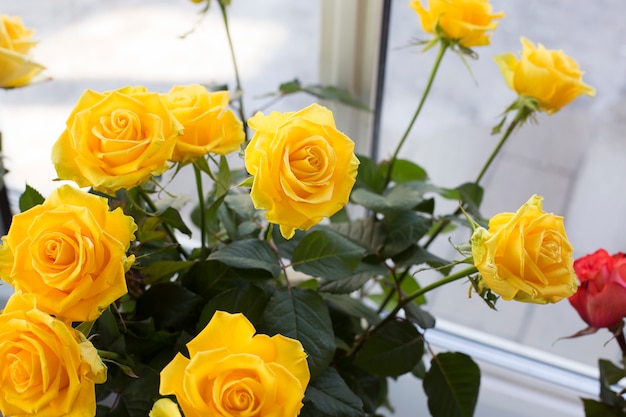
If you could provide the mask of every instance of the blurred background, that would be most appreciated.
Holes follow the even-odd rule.
[[[584,96],[552,116],[539,115],[536,124],[528,124],[513,135],[484,179],[485,194],[482,212],[485,218],[502,211],[514,211],[534,193],[544,196],[544,209],[566,217],[566,228],[577,258],[603,247],[610,252],[626,251],[626,199],[620,195],[626,173],[626,28],[623,24],[626,6],[622,0],[493,0],[494,11],[506,11],[488,47],[476,48],[480,59],[468,61],[469,70],[459,57],[449,52],[445,57],[430,96],[401,156],[424,166],[435,184],[452,188],[475,177],[499,138],[489,134],[503,111],[516,97],[506,86],[492,56],[508,51],[520,55],[520,36],[571,55],[585,72],[584,81],[598,90],[595,99]],[[167,92],[173,85],[193,83],[234,85],[233,69],[220,10],[215,0],[206,16],[199,13],[203,6],[186,0],[0,0],[0,13],[22,16],[25,26],[36,29],[39,44],[33,51],[35,60],[45,65],[51,81],[18,90],[0,91],[0,126],[3,136],[3,154],[9,173],[6,178],[13,207],[27,183],[46,195],[59,185],[50,158],[50,148],[63,130],[66,118],[84,89],[106,91],[129,85],[143,85],[152,91]],[[274,103],[263,95],[277,90],[280,83],[297,79],[304,83],[336,84],[375,106],[377,86],[381,86],[379,135],[372,135],[373,115],[331,103],[338,127],[354,138],[360,153],[376,152],[380,159],[389,158],[416,108],[437,51],[422,52],[410,42],[427,38],[407,0],[391,0],[388,19],[384,25],[384,0],[233,0],[228,16],[245,95],[244,108],[248,116],[257,111],[295,111],[315,100],[300,93]],[[431,293],[427,307],[440,321],[442,329],[480,339],[484,352],[499,351],[514,352],[593,376],[598,358],[620,359],[607,331],[574,340],[558,340],[586,327],[567,301],[547,306],[499,302],[497,311],[490,310],[477,298],[468,299],[468,284],[459,282]],[[579,397],[583,393],[542,382],[488,362],[481,363],[485,376],[477,416],[583,416]],[[425,414],[419,381],[401,379],[391,392],[398,416]],[[192,179],[176,178],[176,193],[194,195]],[[433,250],[452,259],[456,254],[450,242],[443,238]],[[468,230],[452,234],[452,244],[468,240]],[[456,208],[452,202],[441,202],[437,212],[446,214]],[[387,51],[383,56],[378,50],[388,28]],[[12,289],[3,283],[0,292],[5,297]],[[452,342],[444,337],[437,342],[445,345]]]

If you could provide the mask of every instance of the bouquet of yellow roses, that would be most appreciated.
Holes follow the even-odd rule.
[[[104,92],[85,90],[68,117],[66,127],[51,151],[58,179],[72,181],[45,197],[29,186],[20,199],[20,209],[0,247],[0,277],[16,288],[0,317],[0,411],[7,416],[220,416],[377,416],[387,404],[388,379],[411,373],[422,380],[432,416],[473,416],[479,392],[480,370],[470,357],[460,352],[433,353],[423,337],[436,321],[422,306],[425,293],[462,278],[492,308],[497,299],[553,304],[577,292],[571,247],[560,216],[542,211],[542,197],[533,196],[515,212],[497,214],[488,221],[480,216],[481,179],[507,139],[537,112],[554,113],[582,94],[593,95],[575,61],[560,51],[552,51],[523,38],[521,58],[506,53],[496,59],[507,83],[518,95],[493,131],[502,137],[476,178],[455,188],[436,187],[418,164],[399,158],[446,51],[473,57],[472,48],[486,45],[503,12],[494,13],[488,0],[411,2],[426,32],[433,35],[423,48],[439,47],[432,74],[414,115],[390,160],[379,162],[354,152],[354,142],[338,129],[331,111],[317,103],[292,112],[244,116],[239,81],[232,101],[228,91],[211,91],[198,84],[174,86],[169,92],[153,92],[137,85]],[[194,174],[198,202],[188,220],[181,215],[176,196],[166,180],[189,168]],[[443,259],[428,248],[451,225],[471,226],[471,236],[459,248],[460,260]],[[443,215],[434,210],[439,198],[460,202],[457,211]],[[419,273],[427,269],[438,271],[443,277],[422,287]],[[227,23],[228,0],[217,2]],[[243,169],[231,168],[236,157],[243,157]]]

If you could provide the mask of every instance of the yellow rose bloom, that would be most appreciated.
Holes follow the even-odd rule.
[[[229,101],[229,91],[219,91],[211,93],[203,86],[196,84],[185,86],[174,86],[165,96],[168,107],[184,128],[184,134],[178,137],[171,160],[183,163],[190,162],[211,152],[216,154],[225,155],[238,150],[245,139],[243,124],[235,115],[233,111],[227,108]]]
[[[175,402],[168,398],[161,398],[155,402],[150,412],[149,413],[148,417],[182,417],[178,406]]]
[[[155,175],[160,175],[168,169],[168,161],[172,154],[178,135],[182,133],[182,126],[168,109],[160,94],[148,92],[142,87],[127,87],[115,91],[100,93],[90,90],[84,92],[67,120],[67,127],[52,148],[52,159],[59,179],[75,181],[80,187],[92,186],[95,190],[111,195],[121,188],[129,189],[143,184]]]
[[[179,353],[161,372],[160,395],[175,395],[185,417],[224,416],[252,416],[294,417],[298,415],[310,376],[305,353],[299,341],[279,335],[270,337],[263,334],[255,334],[255,329],[244,315],[217,311],[204,329],[188,344],[189,359]]]
[[[0,316],[0,412],[5,416],[24,417],[28,416],[73,417],[94,417],[96,410],[95,383],[104,383],[106,379],[106,368],[100,359],[94,346],[78,332],[67,324],[37,309],[32,294],[22,294],[18,292],[11,296],[4,311]]]
[[[410,7],[414,9],[420,19],[423,30],[428,33],[437,34],[436,28],[437,24],[444,33],[447,39],[457,42],[462,46],[469,48],[476,46],[490,45],[490,31],[494,31],[499,23],[493,20],[502,18],[506,15],[502,12],[493,13],[489,0],[428,0],[428,9],[424,8],[420,0],[414,0],[409,3]]]
[[[514,54],[510,53],[499,55],[494,58],[500,69],[508,86],[520,95],[536,99],[539,104],[541,110],[551,114],[556,112],[582,94],[590,96],[595,96],[595,89],[586,84],[581,80],[584,72],[580,70],[576,61],[567,55],[561,50],[548,50],[540,43],[537,47],[530,41],[522,36],[521,40],[522,46],[521,58],[517,59]]]
[[[500,213],[490,219],[488,230],[479,226],[474,230],[471,240],[474,263],[482,277],[482,283],[506,300],[513,300],[537,303],[554,303],[575,293],[577,288],[577,282],[573,267],[572,247],[568,240],[564,229],[563,218],[542,210],[542,197],[534,195],[515,213]]]
[[[254,176],[251,194],[252,201],[257,209],[267,210],[266,216],[269,222],[279,224],[282,235],[288,239],[292,237],[296,229],[307,230],[325,217],[331,216],[346,205],[356,177],[359,162],[354,153],[354,143],[344,134],[336,129],[332,113],[324,107],[314,104],[297,112],[280,113],[274,112],[267,116],[259,112],[248,120],[248,125],[256,131],[245,151],[245,166],[249,173]]]
[[[21,87],[30,83],[45,67],[31,60],[29,53],[30,49],[37,43],[31,39],[35,32],[31,29],[25,28],[20,17],[7,16],[2,14],[0,17],[0,87],[4,88]]]
[[[0,246],[0,277],[21,292],[34,294],[39,309],[55,316],[73,321],[93,321],[113,302],[127,292],[125,273],[133,263],[134,256],[127,257],[126,253],[137,228],[132,217],[124,215],[120,208],[109,213],[106,199],[76,189],[68,185],[64,185],[53,192],[44,203],[14,216],[8,234],[4,237]]]

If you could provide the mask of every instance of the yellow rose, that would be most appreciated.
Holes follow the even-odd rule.
[[[292,237],[296,229],[307,230],[325,217],[331,216],[345,206],[356,178],[359,162],[354,153],[354,143],[344,134],[336,129],[332,113],[324,107],[314,104],[300,111],[284,113],[273,112],[268,116],[258,113],[249,119],[248,124],[256,132],[245,150],[245,167],[254,178],[251,193],[251,198],[256,208],[267,210],[267,220],[279,225],[282,235],[287,239]]]
[[[106,382],[106,368],[100,359],[94,346],[77,331],[65,323],[36,308],[34,297],[30,294],[22,294],[18,292],[11,296],[4,311],[0,316],[0,411],[4,416],[23,417],[29,416],[68,417],[93,417],[96,411],[95,384]]]
[[[489,0],[428,0],[428,10],[423,7],[420,0],[414,0],[409,4],[419,16],[423,30],[428,33],[437,34],[437,24],[448,39],[457,42],[462,46],[469,48],[476,46],[490,45],[490,31],[495,30],[498,24],[494,20],[505,16],[504,12],[493,13]]]
[[[576,61],[567,55],[561,50],[547,50],[541,43],[537,47],[530,41],[523,37],[521,38],[522,48],[521,57],[519,61],[512,52],[499,55],[494,58],[500,69],[508,86],[522,96],[536,99],[539,103],[540,110],[545,111],[549,114],[556,112],[582,94],[590,96],[595,96],[595,89],[582,82],[584,72],[580,70]]]
[[[299,341],[278,335],[272,337],[262,334],[255,334],[255,329],[245,316],[218,311],[205,328],[188,345],[189,359],[179,353],[161,372],[160,393],[164,395],[175,395],[185,417],[219,416],[224,417],[253,416],[294,417],[298,415],[310,376],[305,353]]]
[[[106,199],[76,189],[68,185],[64,185],[53,192],[44,203],[13,217],[12,224],[0,247],[0,277],[14,286],[16,290],[31,293],[36,297],[39,309],[55,316],[73,321],[92,321],[114,301],[126,293],[125,273],[133,263],[134,256],[127,257],[126,252],[137,228],[132,218],[123,214],[120,208],[109,213]]]
[[[37,43],[31,39],[34,34],[34,30],[25,28],[20,17],[13,17],[5,15],[0,15],[0,87],[4,88],[21,87],[30,83],[34,77],[46,68],[30,59],[29,51]]]
[[[573,269],[572,247],[568,240],[564,229],[563,218],[542,210],[542,197],[534,195],[515,213],[500,213],[490,219],[488,231],[480,226],[474,230],[471,240],[474,263],[481,275],[483,284],[506,300],[513,300],[538,303],[557,302],[574,294],[577,288],[576,276]]]
[[[233,111],[227,108],[229,101],[229,91],[220,91],[211,93],[203,86],[196,84],[185,86],[175,86],[165,96],[169,108],[177,119],[184,127],[184,134],[178,138],[171,160],[184,163],[194,160],[211,152],[218,154],[225,155],[239,149],[245,138],[242,121],[238,120]]]
[[[177,404],[168,398],[161,398],[154,403],[153,407],[149,413],[149,417],[182,417],[179,409]]]
[[[101,93],[89,90],[84,92],[67,120],[67,127],[53,147],[52,157],[59,179],[75,181],[80,187],[90,186],[99,191],[110,194],[122,188],[128,189],[143,184],[154,175],[159,175],[168,169],[168,163],[182,127],[168,109],[160,94],[148,92],[142,87],[127,87],[116,91]]]

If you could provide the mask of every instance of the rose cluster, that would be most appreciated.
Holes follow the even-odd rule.
[[[92,344],[71,323],[96,321],[106,308],[127,293],[126,274],[136,258],[128,253],[138,225],[119,207],[110,212],[107,199],[64,184],[43,202],[16,216],[0,249],[0,277],[14,286],[16,291],[0,320],[7,321],[0,336],[0,364],[2,368],[0,411],[5,414],[93,415],[95,409],[94,384],[106,381],[106,369]],[[242,124],[229,108],[228,91],[210,92],[200,85],[176,86],[167,94],[152,93],[143,87],[127,87],[103,93],[88,90],[81,96],[67,121],[67,126],[52,149],[52,158],[59,178],[107,195],[139,187],[176,165],[192,164],[210,154],[224,155],[240,149],[245,137]],[[180,354],[161,372],[161,394],[175,396],[186,415],[253,413],[297,416],[310,375],[304,351],[299,341],[280,336],[255,335],[254,327],[245,317],[218,312],[208,326],[188,345],[189,359]],[[355,180],[359,160],[354,156],[354,143],[336,128],[331,112],[318,104],[297,112],[254,116],[248,123],[256,132],[245,152],[245,166],[253,177],[251,199],[257,208],[267,210],[267,221],[278,224],[285,238],[292,237],[296,229],[305,230],[344,207]],[[153,413],[177,408],[163,400],[155,406]],[[23,331],[33,333],[23,340]]]
[[[143,87],[127,87],[104,93],[89,90],[83,93],[67,121],[67,127],[53,147],[52,157],[59,179],[71,180],[82,187],[91,186],[94,190],[113,195],[118,189],[128,189],[145,184],[150,178],[163,174],[170,166],[169,161],[187,163],[209,153],[225,154],[239,148],[245,139],[242,124],[228,107],[228,92],[224,91],[212,93],[200,85],[175,86],[167,95],[151,92]]]
[[[95,320],[108,305],[126,293],[125,273],[135,258],[125,256],[137,228],[132,218],[123,214],[121,208],[109,212],[107,199],[64,185],[53,192],[45,202],[15,216],[10,229],[0,245],[0,277],[14,286],[15,290],[0,317],[0,410],[5,415],[93,416],[96,410],[94,384],[106,381],[106,369],[91,342],[79,331],[72,327],[72,322]]]

